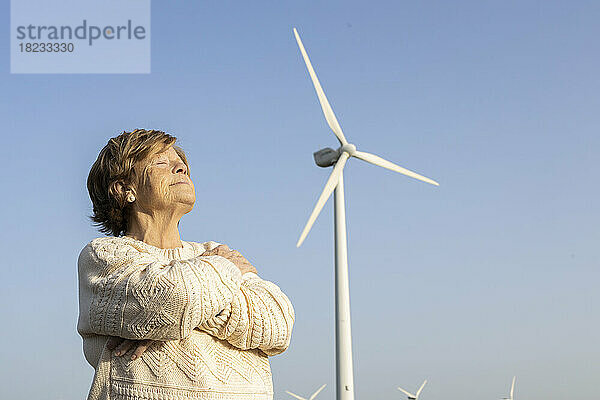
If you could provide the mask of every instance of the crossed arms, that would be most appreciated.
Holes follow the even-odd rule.
[[[131,251],[121,254],[102,247],[94,247],[91,242],[82,251],[78,259],[80,299],[80,313],[87,313],[81,328],[96,334],[121,337],[126,339],[179,340],[188,337],[194,329],[202,330],[243,350],[258,348],[268,355],[276,355],[286,350],[289,345],[295,315],[290,301],[276,285],[251,272],[243,274],[232,262],[221,256],[200,256],[187,260],[160,261],[147,254]]]

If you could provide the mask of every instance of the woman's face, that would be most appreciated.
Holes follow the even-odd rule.
[[[136,204],[139,209],[150,212],[163,211],[169,210],[173,212],[184,214],[192,210],[195,200],[195,188],[188,174],[187,167],[173,147],[169,146],[167,150],[150,156],[139,165],[135,165],[136,172],[140,177],[140,181],[135,189]]]

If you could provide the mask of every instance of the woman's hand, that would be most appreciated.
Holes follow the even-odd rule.
[[[152,341],[150,340],[134,340],[126,339],[119,337],[111,337],[107,343],[107,348],[112,351],[113,349],[116,356],[121,356],[131,349],[134,345],[137,346],[131,358],[133,360],[141,356],[148,348]]]
[[[242,273],[249,272],[258,273],[255,267],[251,265],[249,261],[244,257],[238,251],[230,249],[227,245],[219,245],[213,249],[205,251],[201,256],[219,255],[227,259],[233,263],[239,268]]]

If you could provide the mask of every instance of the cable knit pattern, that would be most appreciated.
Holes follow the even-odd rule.
[[[193,399],[197,400],[272,399],[273,393],[271,372],[267,356],[282,353],[289,345],[294,318],[294,310],[289,300],[275,284],[264,280],[254,273],[242,274],[234,264],[221,256],[200,256],[203,252],[218,246],[216,242],[199,243],[182,241],[183,247],[172,249],[161,249],[127,237],[103,237],[92,240],[81,252],[78,260],[80,313],[77,329],[82,337],[85,357],[96,370],[87,400],[162,400]],[[154,340],[142,356],[132,361],[130,357],[134,349],[119,358],[105,347],[110,336]]]

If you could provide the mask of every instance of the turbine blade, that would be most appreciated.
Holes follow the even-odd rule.
[[[397,388],[409,397],[413,397],[412,398],[416,397],[416,396],[409,392],[405,390],[400,387]]]
[[[286,393],[294,397],[299,400],[308,400],[295,394],[286,390]]]
[[[514,376],[512,382],[510,393],[510,400],[513,400],[514,389],[515,385],[516,376]]]
[[[418,398],[419,394],[420,394],[424,387],[427,382],[427,381],[426,379],[416,393],[416,397]]]
[[[344,166],[349,156],[345,151],[340,156],[336,163],[330,176],[327,181],[325,186],[306,224],[298,241],[296,246],[299,247],[305,239],[321,210],[329,197],[337,185]]]
[[[434,185],[439,186],[439,184],[433,180],[406,169],[390,162],[380,157],[373,154],[368,153],[359,151],[355,151],[353,156],[378,166],[386,168],[391,170]]]
[[[321,386],[314,394],[310,396],[309,400],[313,400],[318,394],[319,393],[325,388],[326,384],[325,384]]]
[[[314,86],[320,103],[324,114],[328,124],[342,145],[347,144],[347,141],[328,101],[320,84],[298,33],[297,32],[296,28],[293,29],[296,40],[301,52]]]

